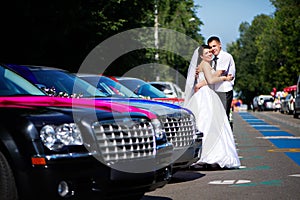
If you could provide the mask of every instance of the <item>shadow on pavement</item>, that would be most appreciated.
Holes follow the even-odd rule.
[[[172,199],[168,197],[164,197],[154,196],[147,195],[143,196],[144,197],[140,200],[172,200]]]
[[[185,182],[190,181],[201,178],[205,176],[205,174],[202,174],[198,172],[192,171],[179,171],[175,173],[169,183],[170,184],[181,182]]]

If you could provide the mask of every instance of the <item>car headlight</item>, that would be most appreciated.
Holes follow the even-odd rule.
[[[68,124],[64,124],[57,126],[50,125],[46,125],[42,128],[40,132],[40,136],[45,146],[51,150],[57,151],[61,149],[62,147],[70,145],[82,145],[83,143],[80,131],[76,124],[72,123]]]
[[[156,140],[161,141],[165,141],[166,139],[166,135],[164,130],[163,130],[161,122],[157,119],[152,119],[152,121],[151,121],[154,128]]]

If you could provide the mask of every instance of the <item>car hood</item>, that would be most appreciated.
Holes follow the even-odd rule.
[[[151,100],[142,99],[132,98],[108,98],[102,97],[104,98],[96,98],[96,100],[111,102],[115,102],[140,108],[143,109],[145,109],[154,113],[157,115],[166,115],[171,114],[177,112],[187,112],[191,114],[193,113],[189,110],[180,106],[174,104],[157,101]]]
[[[147,110],[138,108],[136,107],[102,100],[88,99],[66,98],[59,97],[39,96],[22,96],[20,97],[0,97],[0,107],[21,108],[26,108],[47,107],[56,107],[72,109],[79,108],[84,108],[100,110],[105,112],[124,113],[141,113],[145,115],[150,119],[154,119],[158,117],[153,113]]]

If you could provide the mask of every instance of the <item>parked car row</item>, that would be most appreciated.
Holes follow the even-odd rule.
[[[255,97],[254,96],[252,104],[253,108],[252,107],[253,111],[258,111],[273,110],[273,104],[274,100],[273,96],[269,95],[260,95]]]
[[[286,95],[275,98],[271,95],[260,95],[253,98],[252,105],[252,110],[255,111],[259,111],[270,110],[279,111],[284,114],[293,114],[294,118],[298,118],[300,114],[300,74],[298,78],[297,84],[289,87],[285,88],[286,92],[289,92]]]
[[[117,82],[102,76],[97,77],[95,84],[91,84],[67,71],[55,68],[32,66],[6,65],[1,64],[0,69],[0,108],[1,116],[0,131],[0,199],[37,199],[41,196],[45,196],[51,199],[78,198],[87,193],[102,198],[116,198],[129,197],[133,199],[139,199],[144,193],[166,185],[176,171],[187,167],[200,158],[203,135],[197,129],[196,123],[192,112],[177,105],[150,100],[142,99]]]
[[[253,98],[253,111],[265,111],[269,110],[274,111],[279,111],[282,113],[292,114],[294,111],[295,100],[292,93],[291,95],[291,93],[287,95],[288,96],[277,98],[272,97],[274,96],[268,95],[263,95],[257,96]]]

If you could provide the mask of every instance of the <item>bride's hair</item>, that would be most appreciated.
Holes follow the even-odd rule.
[[[198,52],[197,66],[198,66],[202,60],[203,59],[199,56],[202,55],[203,55],[203,50],[206,49],[211,49],[211,47],[209,45],[203,44],[199,47]]]

